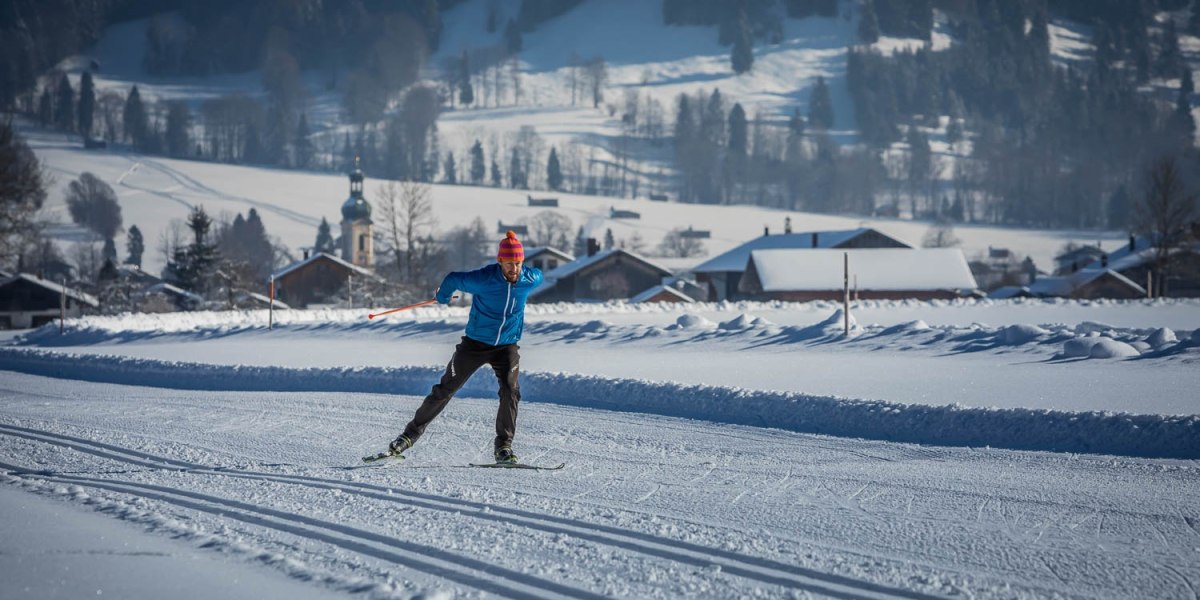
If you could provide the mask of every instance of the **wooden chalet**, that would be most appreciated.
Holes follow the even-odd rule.
[[[346,287],[347,283],[356,278],[369,279],[379,279],[372,272],[326,253],[319,253],[292,264],[274,273],[276,298],[295,308],[303,308],[314,303],[321,303],[332,299]]]
[[[610,249],[573,261],[545,274],[545,280],[530,296],[531,302],[602,302],[612,300],[627,300],[644,291],[661,284],[665,277],[670,277],[672,273],[668,269],[624,249]]]

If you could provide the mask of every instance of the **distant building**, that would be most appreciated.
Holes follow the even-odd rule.
[[[1146,297],[1146,289],[1112,269],[1086,268],[1067,275],[1040,277],[1028,286],[1028,293],[1035,297],[1055,297],[1079,299],[1097,299],[1101,298],[1118,299],[1133,299]]]
[[[528,235],[528,229],[526,225],[514,224],[505,224],[501,221],[497,221],[497,233],[504,234],[511,230],[519,237],[524,237]]]
[[[568,253],[549,246],[526,248],[524,262],[528,265],[537,268],[546,273],[575,260],[574,256]]]
[[[342,204],[341,239],[341,255],[344,260],[358,267],[369,269],[374,267],[373,244],[373,223],[371,219],[371,206],[363,196],[363,187],[364,175],[358,164],[356,157],[355,168],[349,175],[350,183],[350,197]]]
[[[1099,259],[1106,253],[1097,245],[1083,245],[1058,255],[1054,257],[1055,265],[1054,275],[1063,275],[1073,273]]]
[[[528,206],[533,207],[559,207],[559,202],[558,198],[535,198],[530,195],[527,195]]]
[[[610,218],[615,219],[640,219],[640,213],[634,211],[614,208],[610,206]]]
[[[1171,297],[1200,297],[1200,241],[1194,241],[1172,249],[1166,257],[1165,281],[1153,281],[1150,274],[1155,268],[1157,250],[1148,236],[1130,236],[1130,241],[1111,253],[1102,253],[1089,263],[1080,267],[1077,271],[1093,271],[1111,270],[1143,288],[1150,284],[1156,290],[1155,294]]]
[[[68,317],[78,317],[99,308],[99,302],[96,297],[26,273],[18,273],[0,281],[0,329],[22,329],[42,326],[59,318],[63,312]]]
[[[144,289],[139,296],[138,309],[142,312],[151,312],[156,313],[182,311],[191,311],[201,309],[205,303],[203,297],[168,283],[160,282]]]
[[[534,302],[600,302],[612,300],[627,300],[646,290],[661,284],[664,278],[672,276],[669,270],[640,256],[622,249],[610,249],[573,261],[545,274],[544,283],[533,291],[530,300]]]
[[[894,249],[828,249],[769,249],[752,251],[744,275],[740,280],[739,291],[747,298],[757,300],[807,301],[812,300],[841,300],[844,296],[846,254],[849,258],[850,288],[855,297],[867,299],[951,299],[965,296],[975,292],[976,284],[961,250],[948,248],[926,249]]]
[[[909,245],[869,227],[850,230],[834,231],[815,231],[777,235],[766,235],[758,237],[698,265],[691,270],[696,276],[697,281],[708,288],[707,301],[741,300],[742,294],[739,290],[740,280],[746,268],[751,252],[756,250],[777,249],[885,248],[912,249]]]
[[[295,308],[302,308],[314,303],[322,303],[336,297],[354,278],[371,279],[379,279],[371,271],[325,253],[319,253],[281,269],[273,274],[276,287],[276,298]]]

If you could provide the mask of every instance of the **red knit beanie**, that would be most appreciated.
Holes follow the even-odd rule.
[[[523,246],[512,230],[508,230],[506,238],[501,240],[497,257],[498,261],[524,261],[524,255]]]

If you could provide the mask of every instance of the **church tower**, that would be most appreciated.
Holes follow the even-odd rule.
[[[364,175],[359,165],[359,161],[356,156],[354,170],[349,174],[350,184],[350,195],[340,208],[343,218],[341,222],[341,250],[343,259],[357,266],[373,269],[373,223],[371,219],[371,207],[363,196],[363,185]]]

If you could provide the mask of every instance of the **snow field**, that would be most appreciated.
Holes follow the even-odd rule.
[[[488,453],[495,400],[455,399],[404,462],[357,468],[358,456],[390,437],[420,401],[419,397],[352,393],[205,392],[90,383],[12,374],[0,389],[0,437],[6,482],[96,508],[138,526],[187,533],[183,540],[278,570],[316,587],[365,593],[370,598],[410,597],[417,594],[563,596],[701,597],[822,595],[844,597],[1176,597],[1197,574],[1187,519],[1197,518],[1194,463],[1097,457],[990,449],[941,448],[840,438],[637,414],[537,404],[525,407],[517,447],[528,462],[566,460],[567,470],[533,474],[455,468]]]

